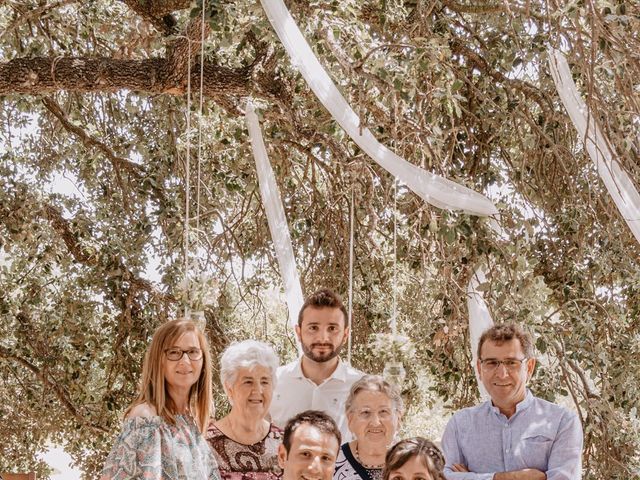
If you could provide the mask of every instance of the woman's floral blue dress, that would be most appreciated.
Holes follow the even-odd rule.
[[[175,425],[171,425],[159,416],[147,417],[136,417],[125,420],[123,427],[107,459],[100,480],[148,479],[161,480],[220,480],[216,462],[210,448],[191,417],[178,414]]]

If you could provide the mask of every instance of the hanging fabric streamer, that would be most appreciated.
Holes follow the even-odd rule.
[[[318,60],[293,19],[282,0],[260,0],[268,18],[290,57],[293,64],[300,72],[311,89],[320,101],[358,146],[376,162],[427,202],[439,208],[465,211],[471,214],[485,216],[497,214],[497,209],[487,197],[452,181],[431,173],[406,161],[377,141],[369,129],[360,129],[360,121],[358,116],[344,98]]]
[[[638,242],[640,242],[640,195],[627,173],[622,169],[620,164],[614,157],[613,151],[607,138],[598,127],[596,121],[578,92],[565,57],[560,51],[550,48],[548,50],[550,70],[560,97],[581,139],[583,140],[588,153],[594,163],[601,178],[613,200]]]
[[[467,286],[467,303],[469,318],[469,333],[472,357],[472,366],[476,376],[481,398],[486,401],[489,397],[488,394],[481,381],[476,367],[478,358],[477,353],[477,348],[479,339],[483,332],[493,325],[493,321],[485,301],[482,293],[478,289],[479,285],[483,284],[486,280],[484,269],[480,266],[474,273]]]
[[[246,119],[258,176],[260,190],[283,282],[286,300],[289,312],[289,323],[293,329],[297,323],[297,316],[303,304],[303,296],[294,256],[290,234],[280,194],[264,143],[258,118],[250,101],[248,101],[246,108]]]
[[[476,377],[480,394],[481,400],[488,400],[489,396],[480,379],[477,369],[477,350],[480,337],[484,331],[492,327],[494,323],[484,297],[483,293],[479,290],[479,286],[486,282],[486,277],[484,267],[480,266],[474,272],[467,286],[467,303],[469,319],[469,339],[471,348],[472,358],[471,365]],[[504,236],[504,232],[499,222],[499,215],[490,219],[488,225],[497,237],[500,238]]]

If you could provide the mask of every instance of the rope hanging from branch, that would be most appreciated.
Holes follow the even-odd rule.
[[[190,256],[191,251],[190,236],[190,225],[191,219],[190,215],[191,173],[191,138],[192,134],[191,121],[191,71],[192,51],[191,40],[187,35],[186,39],[188,48],[187,75],[187,104],[186,127],[186,151],[185,174],[185,209],[184,244],[184,271],[183,286],[189,300],[193,285],[190,278],[191,263]],[[196,213],[195,218],[196,222],[195,231],[198,239],[200,234],[200,198],[201,176],[202,142],[202,127],[204,64],[205,16],[206,0],[203,0],[201,16],[200,57],[200,74],[198,120],[197,164],[196,193]],[[204,312],[192,312],[188,299],[184,306],[183,318],[192,318],[201,328],[205,327]],[[198,246],[196,243],[196,256]]]
[[[186,149],[185,172],[185,209],[184,232],[184,262],[183,271],[184,269],[183,287],[187,292],[189,288],[190,250],[190,192],[191,188],[190,183],[191,129],[191,116],[190,112],[191,108],[191,42],[187,36],[188,50],[187,77],[187,101],[186,124]],[[184,307],[183,318],[190,318],[190,306],[186,304],[182,306]]]
[[[350,224],[349,247],[349,268],[348,291],[348,315],[350,326],[348,334],[347,355],[347,360],[348,364],[351,364],[352,345],[353,319],[353,276],[354,254],[354,228],[355,210],[354,187],[353,179],[352,177],[351,187],[350,210]]]
[[[206,0],[202,0],[201,25],[200,52],[200,80],[199,97],[198,120],[198,143],[197,166],[196,211],[196,229],[198,236],[200,233],[200,200],[201,178],[202,137],[203,94],[204,72],[204,52],[205,30],[205,22]]]
[[[390,321],[390,326],[392,337],[397,337],[397,179],[394,179],[393,188],[394,197],[393,212],[393,273],[392,296],[392,313]]]

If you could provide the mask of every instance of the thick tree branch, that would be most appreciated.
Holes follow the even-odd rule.
[[[280,80],[275,80],[276,77],[277,57],[273,48],[265,42],[259,41],[250,29],[245,36],[246,41],[253,46],[255,53],[255,57],[251,64],[247,67],[252,72],[254,81],[254,88],[279,104],[284,111],[290,110],[293,103],[292,94],[284,81]]]
[[[67,57],[61,58],[34,57],[36,58],[19,58],[0,64],[0,95],[15,94],[46,94],[63,90],[71,92],[99,92],[110,93],[122,90],[129,90],[141,93],[183,95],[186,91],[186,78],[178,83],[167,59],[163,58],[136,60],[124,60],[108,58]],[[205,62],[203,94],[208,97],[215,97],[222,94],[241,95],[248,95],[252,90],[251,69],[247,67],[232,69]],[[192,91],[200,88],[200,66],[196,63],[191,70],[191,79]]]
[[[178,10],[182,10],[190,7],[191,3],[191,0],[121,0],[133,10],[142,15],[148,17],[161,17]]]
[[[69,252],[77,262],[93,267],[98,264],[97,255],[86,250],[80,244],[71,229],[69,221],[63,217],[60,211],[51,205],[44,205],[44,212],[51,225],[56,232],[62,239],[66,246]]]
[[[194,60],[201,51],[202,39],[206,39],[209,34],[211,29],[208,23],[203,23],[201,17],[197,17],[190,22],[185,31],[173,45],[167,59],[169,74],[168,82],[177,85],[183,84],[186,89],[189,69],[189,65],[193,69]],[[195,71],[199,72],[199,68]]]
[[[140,93],[182,95],[188,91],[188,72],[191,71],[190,82],[192,91],[200,90],[200,60],[197,55],[201,52],[202,37],[206,38],[210,32],[209,24],[198,17],[190,22],[185,31],[173,44],[165,58],[136,60],[99,57],[70,57],[15,59],[0,65],[0,94],[46,94],[62,90],[81,93],[90,92],[110,93],[122,90],[130,90]],[[290,96],[287,86],[280,80],[275,80],[275,54],[267,43],[258,41],[250,30],[245,38],[255,49],[255,58],[250,64],[236,69],[227,68],[207,61],[203,65],[202,88],[203,95],[212,99],[235,115],[240,113],[228,97],[250,95],[255,90],[278,102],[282,106],[290,104]],[[106,153],[100,146],[91,142]]]

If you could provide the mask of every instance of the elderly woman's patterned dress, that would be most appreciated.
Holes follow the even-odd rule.
[[[349,443],[346,443],[341,446],[335,466],[335,471],[333,476],[333,480],[382,480],[383,476],[382,477],[383,470],[380,468],[368,468],[364,466],[357,460],[350,447]]]
[[[191,417],[184,415],[177,415],[175,425],[171,425],[159,416],[147,417],[136,417],[125,420],[123,427],[107,459],[102,473],[101,480],[147,479],[160,480],[220,480],[220,478],[215,459],[208,445]]]
[[[277,460],[278,447],[282,440],[282,430],[272,424],[265,438],[255,444],[247,445],[236,442],[227,436],[211,422],[205,436],[214,453],[223,480],[277,480],[283,475]]]

